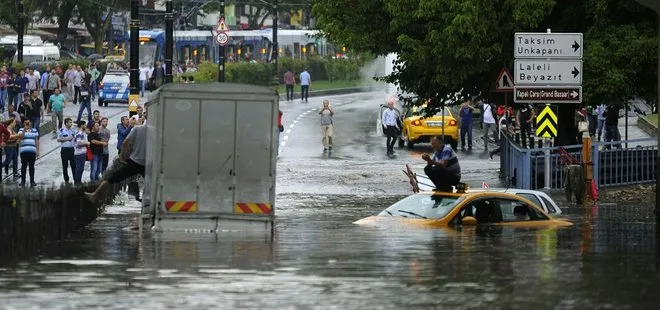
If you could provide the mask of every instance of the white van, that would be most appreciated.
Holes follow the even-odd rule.
[[[23,49],[23,64],[29,64],[35,62],[56,61],[60,59],[60,53],[59,48],[55,45],[49,44],[51,45],[25,45]],[[14,57],[14,62],[17,62],[17,52]]]

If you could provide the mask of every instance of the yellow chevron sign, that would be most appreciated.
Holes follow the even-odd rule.
[[[550,106],[546,106],[536,118],[536,136],[546,138],[553,138],[557,136],[558,120],[556,115]]]

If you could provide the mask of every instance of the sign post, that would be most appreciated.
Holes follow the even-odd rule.
[[[546,104],[546,106],[537,117],[535,135],[544,139],[545,155],[545,189],[550,188],[550,156],[549,147],[552,138],[556,138],[558,133],[558,118],[548,104],[577,103],[582,103],[582,69],[583,33],[551,33],[549,29],[547,33],[514,33],[515,74],[514,102],[519,103]]]
[[[137,94],[129,94],[129,103],[128,107],[129,113],[129,117],[133,117],[132,116],[137,114],[137,110],[139,103],[139,95]]]
[[[225,2],[221,0],[220,11],[220,18],[218,24],[216,28],[216,34],[215,41],[219,48],[218,81],[221,82],[225,82],[225,48],[229,41],[229,35],[228,33],[229,29],[225,22]]]

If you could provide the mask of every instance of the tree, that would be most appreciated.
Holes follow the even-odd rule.
[[[77,8],[79,19],[81,19],[85,25],[88,31],[91,35],[95,43],[95,51],[100,54],[102,53],[104,40],[106,31],[112,20],[112,16],[116,11],[130,10],[130,1],[114,0],[105,0],[101,6],[100,2],[90,1],[77,1]]]
[[[9,25],[14,31],[18,31],[18,19],[19,15],[17,2],[14,0],[0,0],[0,19],[0,23]],[[29,22],[30,24],[29,16],[30,16],[39,9],[40,2],[36,0],[24,0],[24,4],[26,16],[28,16],[24,30],[27,31]]]
[[[68,34],[69,23],[73,17],[75,7],[78,1],[74,0],[61,0],[57,1],[44,1],[40,3],[41,18],[45,19],[56,20],[58,24],[58,29],[56,42],[64,43]]]
[[[513,38],[515,32],[545,32],[545,28],[552,28],[554,32],[585,32],[584,83],[584,98],[589,102],[604,98],[619,100],[636,95],[657,93],[656,80],[644,68],[656,68],[657,42],[657,21],[653,13],[630,0],[493,0],[489,1],[467,0],[317,0],[312,9],[320,28],[330,41],[344,45],[356,51],[366,51],[381,55],[397,52],[399,59],[395,64],[396,71],[383,80],[397,83],[404,92],[415,94],[417,98],[401,98],[408,103],[430,100],[429,110],[437,109],[441,104],[453,104],[474,96],[495,100],[499,95],[490,92],[499,71],[503,66],[513,68]],[[573,128],[575,105],[562,105],[559,128]],[[564,135],[557,144],[569,144],[575,141],[575,129],[563,130]]]

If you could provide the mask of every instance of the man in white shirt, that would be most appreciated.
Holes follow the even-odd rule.
[[[144,93],[147,85],[147,81],[149,80],[151,70],[146,64],[142,63],[139,69],[139,76],[141,93],[141,97],[144,97]]]
[[[75,173],[74,146],[73,141],[76,133],[72,126],[72,119],[67,117],[64,121],[64,128],[60,128],[57,133],[57,142],[61,142],[61,158],[63,171],[63,175],[65,183],[69,184],[69,179],[68,168],[70,165],[72,174],[73,176]]]
[[[309,88],[311,85],[311,76],[308,72],[306,68],[300,75],[301,95],[301,103],[303,100],[307,103],[308,102],[308,98]]]
[[[388,99],[388,108],[383,112],[381,121],[385,133],[387,137],[386,144],[387,151],[387,155],[390,156],[394,154],[394,146],[397,140],[399,129],[398,118],[400,114],[394,107],[395,100],[393,96]]]
[[[483,138],[485,151],[488,151],[489,133],[492,131],[496,143],[499,143],[499,137],[497,132],[497,128],[492,105],[484,101],[483,106],[483,127],[484,133]]]

